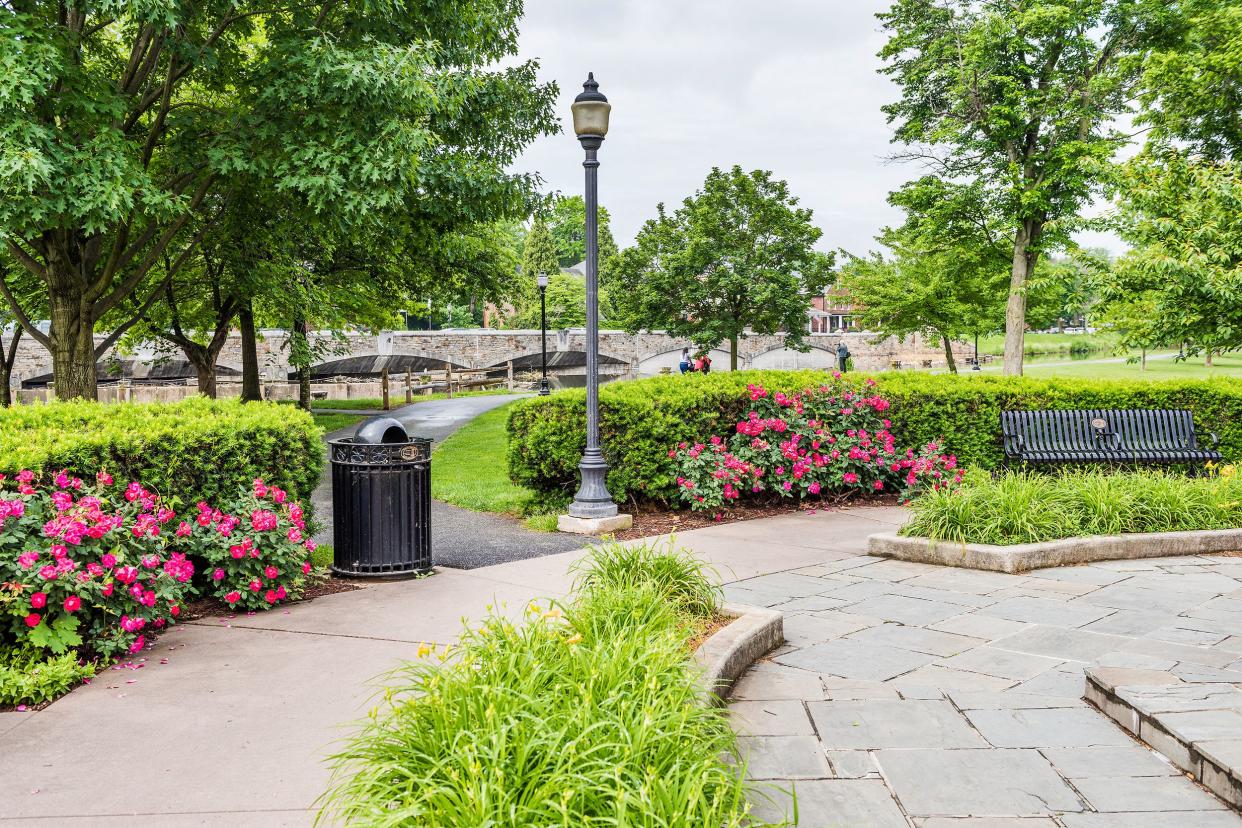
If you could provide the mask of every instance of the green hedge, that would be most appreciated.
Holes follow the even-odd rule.
[[[1136,382],[1065,379],[1050,380],[976,375],[936,375],[912,372],[875,373],[876,391],[890,400],[891,429],[901,447],[914,447],[938,438],[965,464],[990,469],[1000,466],[1003,456],[999,430],[1000,411],[1015,408],[1190,408],[1200,431],[1218,433],[1223,454],[1231,461],[1242,460],[1242,380],[1226,379],[1186,382]],[[610,467],[608,485],[615,498],[672,500],[676,476],[666,452],[679,441],[701,440],[731,430],[750,408],[745,386],[752,383],[788,393],[831,382],[829,375],[819,371],[748,371],[702,375],[675,375],[606,385],[601,388],[601,434]],[[529,399],[514,406],[509,421],[509,471],[515,482],[542,491],[572,490],[576,484],[577,466],[585,441],[585,392],[565,391],[546,397]],[[850,374],[848,381],[861,384],[867,376]]]
[[[64,469],[84,478],[103,468],[119,480],[136,480],[166,498],[177,498],[183,507],[203,499],[213,503],[223,496],[234,497],[239,486],[248,488],[258,476],[282,488],[307,505],[325,460],[320,431],[309,414],[288,405],[209,400],[201,397],[174,403],[130,404],[103,404],[91,402],[58,402],[0,409],[0,473],[11,475],[26,468],[46,475]]]

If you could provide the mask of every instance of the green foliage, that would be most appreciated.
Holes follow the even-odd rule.
[[[335,760],[337,771],[320,820],[371,825],[567,825],[600,828],[623,825],[722,826],[760,825],[747,819],[745,776],[726,760],[739,761],[734,736],[722,711],[711,703],[688,662],[687,643],[702,617],[687,613],[693,604],[679,598],[713,591],[701,573],[667,577],[686,568],[679,562],[660,563],[655,556],[642,557],[640,576],[614,578],[620,550],[594,553],[606,569],[587,568],[583,574],[588,586],[570,605],[547,612],[533,603],[522,626],[494,615],[479,630],[466,630],[442,663],[417,662],[398,669],[383,701]]]
[[[512,482],[506,473],[505,460],[508,438],[506,427],[509,405],[503,405],[479,415],[435,447],[432,466],[432,495],[436,499],[471,510],[507,514],[517,516],[528,512],[534,492]]]
[[[1067,472],[1056,475],[1008,474],[994,479],[985,474],[971,476],[968,484],[953,492],[928,492],[914,501],[912,518],[900,531],[904,535],[956,542],[1006,545],[1091,535],[1242,528],[1242,480],[1230,468],[1227,474],[1208,478],[1188,478],[1164,473],[1137,473]]]
[[[585,223],[586,211],[584,198],[579,195],[556,198],[547,220],[560,266],[568,268],[580,264],[585,258]],[[601,267],[613,256],[617,254],[618,249],[611,230],[609,211],[601,205],[598,209],[598,230],[599,260]]]
[[[657,217],[645,223],[634,244],[611,262],[619,319],[629,330],[662,329],[674,336],[689,338],[704,350],[729,340],[735,362],[738,340],[749,333],[784,334],[786,346],[801,350],[806,329],[806,312],[812,296],[821,294],[831,277],[832,256],[813,249],[823,232],[812,223],[812,211],[800,207],[785,182],[760,169],[749,173],[736,166],[726,172],[713,167],[702,188],[671,215],[659,204]]]
[[[60,402],[0,409],[0,472],[9,476],[25,468],[50,476],[62,469],[91,480],[97,471],[108,471],[119,480],[137,480],[156,494],[181,497],[181,509],[201,499],[213,502],[233,499],[239,487],[246,490],[257,477],[288,491],[291,498],[308,504],[325,459],[320,434],[309,415],[291,406],[193,398],[175,404],[105,404],[86,402]]]
[[[1123,303],[1122,317],[1134,345],[1185,343],[1189,353],[1227,351],[1242,348],[1242,162],[1191,161],[1176,153],[1145,154],[1125,166],[1119,188],[1121,202],[1118,224],[1121,235],[1134,246],[1131,252],[1119,260],[1102,287],[1105,298]],[[1158,322],[1154,328],[1140,317]]]
[[[578,575],[574,591],[584,595],[601,592],[631,590],[649,588],[654,589],[683,613],[704,618],[710,617],[721,601],[721,590],[713,584],[713,572],[699,559],[687,550],[680,549],[671,538],[663,543],[647,544],[611,544],[592,546],[585,557],[574,564],[573,571]]]
[[[906,157],[932,163],[947,180],[966,182],[976,191],[983,211],[1004,231],[998,242],[1009,247],[1011,267],[1007,313],[1006,373],[1021,373],[1027,286],[1040,253],[1067,244],[1079,212],[1096,194],[1114,153],[1129,140],[1116,126],[1116,118],[1126,112],[1139,75],[1139,63],[1131,58],[1142,49],[1149,31],[1158,27],[1168,12],[1161,0],[1099,0],[1090,3],[1061,0],[946,0],[897,0],[879,17],[890,38],[879,54],[886,62],[884,70],[900,87],[901,98],[883,109],[895,126],[895,140],[911,148]]]
[[[557,252],[546,222],[541,214],[537,214],[525,239],[522,262],[522,278],[533,286],[538,274],[559,275],[560,267],[557,260]]]
[[[96,666],[89,664],[79,664],[77,652],[69,651],[55,656],[29,647],[14,647],[0,650],[0,707],[23,705],[40,705],[55,699],[67,692],[83,680],[94,675]]]
[[[1158,45],[1147,58],[1144,68],[1142,99],[1144,105],[1143,120],[1155,127],[1156,139],[1163,141],[1173,139],[1187,143],[1193,150],[1209,159],[1232,159],[1242,161],[1242,123],[1237,114],[1242,108],[1242,7],[1234,0],[1183,0],[1171,5],[1178,13],[1171,37]]]
[[[962,465],[994,469],[1003,463],[999,425],[1000,411],[1018,408],[1185,408],[1193,411],[1198,430],[1219,434],[1222,452],[1229,460],[1242,460],[1242,381],[1222,378],[1207,381],[1151,382],[1018,378],[989,375],[936,375],[913,372],[889,372],[873,375],[877,392],[893,405],[886,413],[898,446],[917,446],[942,440],[945,452],[956,455]],[[607,485],[614,498],[676,502],[676,470],[668,451],[680,441],[706,441],[711,435],[731,432],[752,407],[746,386],[754,383],[785,394],[820,386],[829,379],[823,372],[746,371],[655,378],[607,384],[600,389],[600,423],[603,446],[610,466]],[[541,491],[573,492],[577,479],[577,465],[585,444],[585,393],[569,389],[546,397],[521,401],[513,407],[509,422],[509,473],[516,483]],[[864,382],[864,375],[846,375],[850,382]]]
[[[584,278],[572,274],[552,271],[546,292],[546,319],[548,330],[558,330],[586,326],[586,290]],[[538,292],[528,298],[509,321],[510,326],[518,328],[536,329],[540,327],[540,310]]]

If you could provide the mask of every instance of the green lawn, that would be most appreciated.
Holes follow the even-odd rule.
[[[1026,375],[1032,377],[1066,377],[1100,379],[1119,379],[1139,381],[1180,380],[1194,380],[1221,377],[1242,378],[1242,353],[1215,356],[1213,368],[1205,367],[1202,356],[1179,362],[1169,358],[1152,359],[1150,354],[1145,371],[1137,363],[1084,361],[1036,362],[1027,364],[1024,369]],[[992,373],[1000,370],[999,362],[985,367],[985,371]]]
[[[534,494],[531,490],[513,483],[508,477],[506,455],[508,441],[506,427],[510,403],[488,411],[468,423],[440,444],[433,453],[432,474],[432,495],[436,499],[475,511],[498,513],[518,517],[525,515]],[[527,527],[541,531],[555,531],[555,515],[535,515],[525,519]]]
[[[312,415],[315,423],[325,430],[325,432],[330,432],[356,424],[367,418],[367,415],[361,414],[356,414],[316,413]]]
[[[382,410],[382,398],[355,398],[340,400],[312,400],[312,409],[365,410]],[[511,393],[506,389],[492,389],[488,390],[462,391],[456,392],[453,397],[501,395]],[[390,396],[390,405],[394,408],[405,405],[404,386],[393,385]],[[429,394],[419,394],[415,392],[413,400],[414,404],[436,400],[447,399],[447,394],[443,392],[436,392]]]
[[[1027,355],[1051,355],[1060,354],[1067,355],[1072,352],[1093,353],[1108,357],[1116,343],[1116,337],[1110,334],[1027,333],[1024,338],[1024,350]],[[1000,334],[979,338],[979,352],[984,355],[1002,356],[1004,352],[1004,336]],[[973,347],[973,342],[968,339],[967,344]]]

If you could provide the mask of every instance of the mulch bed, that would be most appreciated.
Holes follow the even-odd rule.
[[[654,504],[633,505],[628,509],[633,516],[633,527],[614,534],[617,540],[629,540],[674,533],[724,524],[805,512],[813,513],[847,505],[872,506],[894,506],[900,504],[895,494],[864,495],[847,494],[833,497],[797,502],[782,499],[731,508],[716,515],[710,512],[696,512],[688,509],[674,510]]]
[[[236,614],[237,610],[226,603],[216,598],[201,598],[187,603],[182,609],[182,613],[178,620],[182,622],[195,620],[207,617],[227,616]],[[308,584],[301,598],[296,601],[286,602],[280,606],[286,606],[324,596],[364,588],[362,583],[329,576]]]

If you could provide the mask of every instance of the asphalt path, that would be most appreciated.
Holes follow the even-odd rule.
[[[470,569],[583,548],[584,540],[581,536],[531,531],[516,520],[488,513],[475,512],[434,500],[432,504],[432,545],[433,561],[436,566]],[[414,403],[377,416],[389,416],[399,420],[412,436],[429,438],[437,444],[482,413],[528,395],[527,394],[471,396]],[[323,527],[315,537],[319,543],[332,543],[332,509],[330,481],[326,467],[325,474],[312,497],[316,517]],[[358,425],[327,434],[325,440],[352,436]]]

